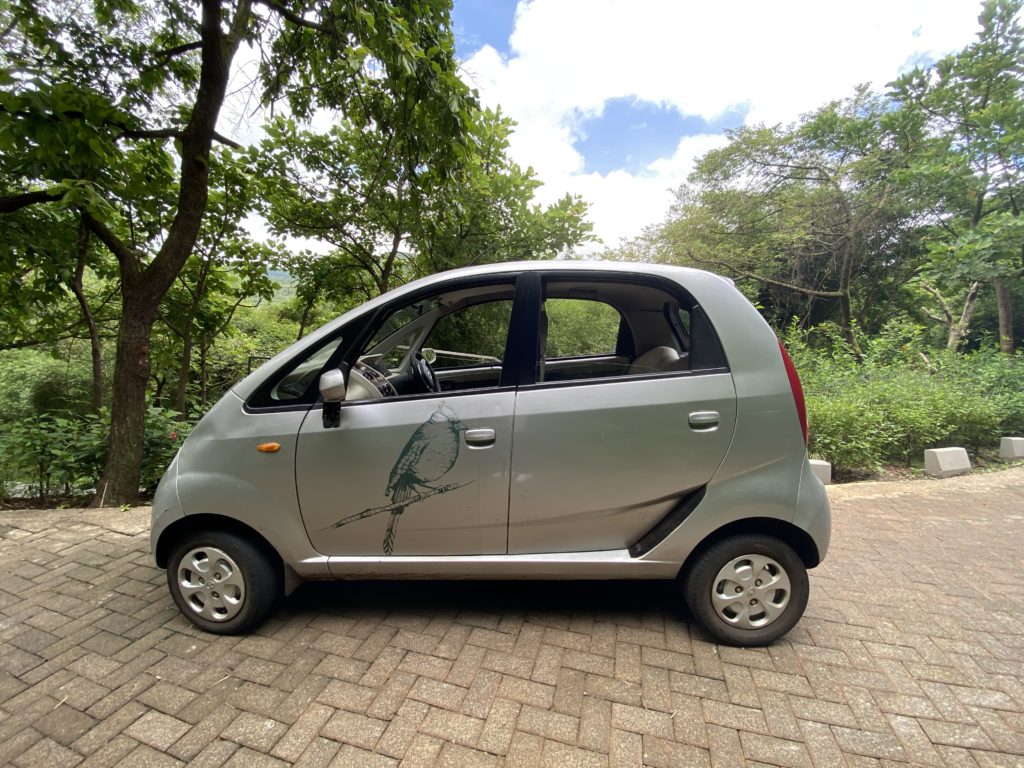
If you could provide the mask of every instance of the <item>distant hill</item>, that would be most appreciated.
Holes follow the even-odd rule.
[[[268,275],[271,279],[283,285],[289,285],[294,282],[294,278],[288,273],[282,270],[269,270]]]
[[[282,270],[269,270],[268,273],[269,278],[280,286],[275,292],[273,302],[285,301],[291,298],[295,295],[294,282],[295,284],[295,278],[287,272]]]

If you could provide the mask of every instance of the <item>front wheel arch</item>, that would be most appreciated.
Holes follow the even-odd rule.
[[[262,535],[252,527],[233,518],[214,514],[203,513],[185,516],[173,522],[160,534],[154,554],[157,567],[166,568],[171,553],[180,541],[190,534],[208,531],[221,531],[234,534],[248,540],[262,550],[273,563],[283,571],[284,567],[283,559],[273,545]]]

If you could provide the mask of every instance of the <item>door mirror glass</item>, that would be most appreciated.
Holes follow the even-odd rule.
[[[435,349],[429,347],[425,347],[421,349],[421,354],[428,364],[434,364],[437,359],[437,353]]]
[[[346,389],[346,385],[344,373],[336,368],[322,373],[319,380],[319,391],[325,403],[336,402],[341,402],[345,399]]]

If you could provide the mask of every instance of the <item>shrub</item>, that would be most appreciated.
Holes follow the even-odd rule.
[[[877,336],[864,342],[862,356],[859,361],[833,327],[820,326],[806,335],[792,327],[785,333],[785,341],[803,382],[808,404],[810,427],[809,451],[831,462],[837,477],[849,478],[874,472],[884,463],[911,465],[921,462],[924,449],[958,444],[974,451],[994,444],[999,435],[1024,431],[1024,359],[987,349],[963,354],[923,347],[923,328],[897,320],[887,324]]]
[[[57,494],[69,495],[90,492],[96,487],[105,459],[109,433],[109,416],[106,412],[99,414],[39,414],[0,425],[0,479],[3,483],[2,491],[28,490],[17,495],[34,495],[41,498]],[[152,407],[147,410],[140,490],[150,494],[191,428],[191,423],[178,421],[173,411]]]

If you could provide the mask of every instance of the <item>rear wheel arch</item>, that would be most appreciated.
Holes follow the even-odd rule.
[[[815,568],[822,561],[814,540],[807,532],[790,522],[776,518],[745,518],[727,524],[717,529],[704,538],[690,553],[679,570],[679,576],[685,576],[695,561],[712,546],[718,542],[733,536],[745,534],[759,534],[774,537],[789,545],[798,555],[807,569]]]

